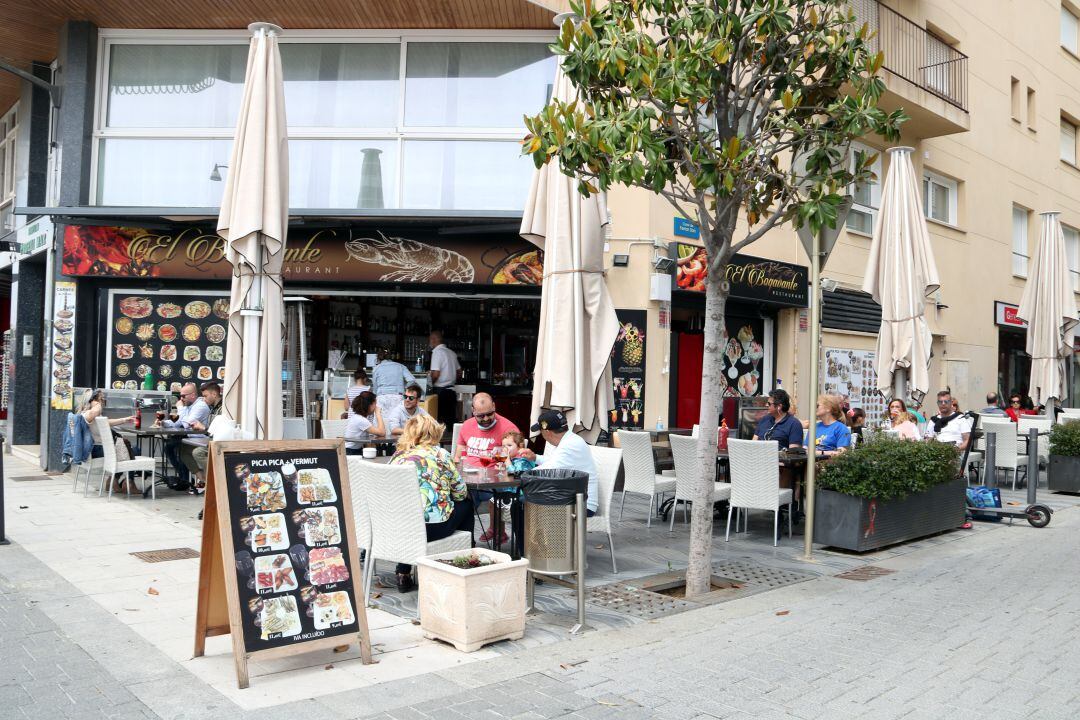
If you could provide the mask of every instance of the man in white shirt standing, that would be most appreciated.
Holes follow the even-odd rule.
[[[589,477],[586,504],[588,517],[593,516],[597,512],[599,499],[598,474],[590,447],[583,438],[570,431],[564,413],[557,410],[544,410],[540,415],[536,424],[531,427],[532,432],[539,432],[549,447],[543,456],[539,457],[530,450],[524,450],[522,454],[531,460],[539,463],[539,467],[546,469],[568,469],[586,472]]]
[[[453,388],[457,381],[460,373],[460,365],[456,354],[444,344],[442,330],[432,330],[429,336],[429,345],[431,349],[431,359],[429,376],[431,383],[431,391],[438,396],[438,421],[450,428],[457,420],[456,408],[457,402],[457,395]]]

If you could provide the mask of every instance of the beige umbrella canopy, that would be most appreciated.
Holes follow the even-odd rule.
[[[890,148],[890,165],[881,195],[881,205],[875,227],[863,287],[882,307],[882,316],[876,354],[877,389],[886,397],[909,397],[920,402],[929,390],[929,368],[932,338],[924,315],[926,296],[938,288],[939,280],[920,197],[918,182],[911,159],[912,147]]]
[[[281,273],[286,239],[288,212],[288,154],[282,66],[276,37],[281,29],[263,22],[248,26],[252,33],[243,96],[217,230],[226,243],[226,258],[233,266],[223,408],[223,414],[256,439],[281,439],[283,425],[281,375],[283,300]]]
[[[603,270],[603,226],[608,222],[603,196],[595,194],[585,199],[577,190],[577,180],[562,173],[555,160],[537,170],[533,178],[521,226],[521,235],[544,250],[544,273],[539,334],[534,379],[532,422],[536,421],[541,407],[558,407],[564,409],[571,427],[583,429],[593,437],[607,426],[608,412],[614,404],[609,360],[618,332],[618,321],[605,282]],[[552,96],[565,102],[575,98],[575,90],[559,66],[556,71]]]
[[[1031,359],[1031,369],[1029,393],[1037,404],[1048,405],[1052,399],[1063,400],[1066,395],[1066,361],[1072,354],[1072,339],[1074,329],[1079,323],[1066,254],[1063,234],[1057,212],[1043,212],[1039,244],[1021,301],[1017,315],[1028,322],[1026,350]]]

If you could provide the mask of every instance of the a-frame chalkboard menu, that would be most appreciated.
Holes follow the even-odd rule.
[[[195,656],[203,656],[206,637],[231,633],[239,687],[248,687],[247,660],[280,657],[360,642],[362,662],[371,663],[370,638],[366,619],[346,459],[341,440],[211,442],[208,467],[196,623]]]

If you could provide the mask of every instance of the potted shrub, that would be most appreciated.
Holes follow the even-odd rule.
[[[965,480],[959,478],[960,451],[950,444],[882,438],[865,444],[834,457],[822,467],[816,495],[814,541],[827,545],[862,552],[960,527],[965,518]]]
[[[450,643],[463,652],[471,652],[486,644],[505,639],[520,639],[524,634],[526,604],[525,600],[527,559],[513,561],[509,555],[482,548],[466,551],[457,551],[428,556],[417,561],[419,584],[418,610],[424,637],[439,639]]]
[[[1080,420],[1071,420],[1055,425],[1051,431],[1049,441],[1048,487],[1051,491],[1062,492],[1080,492]]]

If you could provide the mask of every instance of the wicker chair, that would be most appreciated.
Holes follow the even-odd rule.
[[[107,419],[99,416],[95,420],[102,442],[103,454],[101,478],[98,491],[99,498],[103,491],[106,477],[112,479],[121,474],[126,478],[125,488],[129,498],[132,480],[131,473],[137,473],[142,476],[145,490],[145,474],[150,473],[150,485],[152,497],[156,501],[155,479],[156,459],[149,457],[140,457],[133,459],[118,459],[111,428]],[[109,482],[108,499],[113,495],[113,483]]]
[[[675,489],[675,497],[671,509],[671,520],[669,526],[669,531],[673,530],[676,507],[679,502],[684,502],[684,523],[687,519],[686,504],[693,500],[693,486],[702,472],[698,461],[696,449],[698,441],[692,437],[676,435],[670,435],[670,439],[676,474]],[[714,482],[711,503],[729,499],[732,487],[730,483]]]
[[[793,500],[793,490],[779,487],[779,448],[778,443],[730,439],[728,444],[731,486],[725,541],[729,541],[732,512],[737,508],[745,510],[768,510],[774,513],[774,548],[778,543],[779,521],[779,507],[788,504],[788,531],[791,538],[791,504]]]
[[[621,522],[627,493],[649,496],[650,503],[647,519],[647,527],[651,527],[651,518],[662,497],[675,491],[675,479],[656,473],[650,433],[646,432],[637,432],[621,430],[617,433],[623,453],[624,483],[620,505],[619,521]]]
[[[413,565],[419,557],[439,553],[471,549],[472,537],[469,532],[457,531],[445,539],[429,542],[427,538],[421,498],[416,470],[412,465],[393,465],[370,462],[357,458],[350,462],[350,480],[357,531],[362,538],[366,534],[369,538],[364,569],[364,594],[366,606],[370,594],[376,559]]]
[[[320,420],[321,431],[322,437],[327,439],[336,438],[343,438],[345,429],[347,424],[347,420],[337,419],[324,420]]]
[[[1017,470],[1019,463],[1017,424],[1010,420],[989,419],[983,418],[982,427],[986,435],[995,434],[995,468],[985,467],[985,473],[995,474],[997,469],[1004,469],[1012,472],[1012,489],[1016,490]]]
[[[1049,454],[1048,439],[1045,434],[1049,433],[1052,428],[1052,417],[1048,415],[1032,415],[1028,416],[1020,416],[1017,424],[1018,442],[1017,453],[1026,460],[1028,448],[1026,440],[1030,428],[1036,428],[1040,434],[1038,449],[1038,462],[1044,464],[1049,462]]]
[[[619,468],[622,462],[623,450],[616,448],[592,447],[591,452],[598,474],[598,485],[599,495],[597,512],[591,517],[587,518],[586,532],[607,532],[613,573],[617,574],[617,570],[612,537],[611,502]]]

